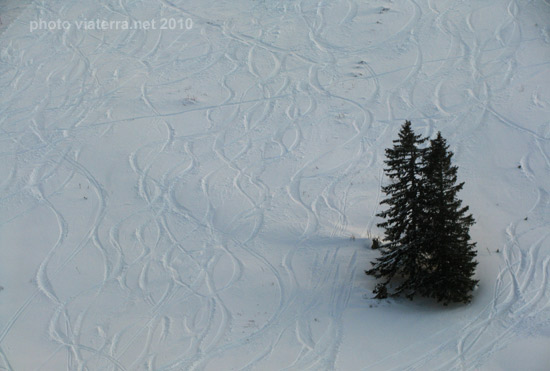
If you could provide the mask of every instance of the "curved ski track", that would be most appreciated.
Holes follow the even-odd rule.
[[[340,369],[339,353],[346,344],[345,313],[355,292],[370,291],[362,272],[373,257],[355,238],[381,234],[376,227],[384,153],[402,122],[409,118],[425,136],[441,130],[449,140],[466,182],[465,199],[479,221],[485,207],[499,215],[489,233],[476,226],[472,235],[478,241],[480,268],[497,260],[498,273],[460,318],[409,345],[358,365],[356,369],[473,369],[519,336],[536,333],[537,327],[550,325],[550,197],[550,91],[539,88],[521,93],[523,120],[509,106],[523,79],[548,78],[550,66],[528,61],[530,45],[550,45],[550,4],[512,0],[465,2],[407,0],[363,2],[355,0],[202,1],[194,3],[176,0],[70,1],[35,1],[0,38],[0,132],[2,163],[0,170],[0,246],[8,258],[1,263],[3,292],[5,307],[0,313],[0,370],[66,370]],[[193,19],[193,28],[184,32],[165,30],[69,30],[15,33],[32,19],[164,19]],[[499,147],[498,139],[513,136],[518,145],[510,150]],[[527,192],[530,204],[500,205]],[[490,179],[487,170],[507,166],[502,179]],[[502,180],[502,197],[495,196],[492,186]],[[38,224],[38,232],[21,233]],[[535,26],[530,16],[541,14]],[[354,304],[368,307],[368,299]],[[24,274],[26,283],[14,280]]]

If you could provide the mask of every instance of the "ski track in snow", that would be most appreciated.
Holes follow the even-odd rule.
[[[550,326],[550,207],[549,36],[550,3],[512,0],[471,2],[398,0],[365,2],[346,0],[187,2],[179,0],[67,2],[35,0],[0,36],[0,150],[0,243],[3,254],[0,299],[0,370],[86,370],[343,369],[341,353],[348,344],[345,319],[350,302],[365,307],[365,322],[372,302],[353,294],[372,290],[363,271],[374,257],[361,241],[382,232],[376,228],[384,151],[405,119],[410,119],[421,134],[431,135],[440,129],[448,139],[466,186],[463,196],[479,223],[471,232],[478,243],[480,266],[497,266],[494,277],[480,273],[483,288],[455,320],[405,346],[357,364],[355,369],[470,369],[483,366],[491,356],[519,337]],[[162,18],[193,19],[193,28],[184,32],[165,30],[70,30],[27,32],[30,19],[158,20]],[[502,148],[499,141],[512,137],[512,148]],[[546,46],[543,57],[531,51]]]

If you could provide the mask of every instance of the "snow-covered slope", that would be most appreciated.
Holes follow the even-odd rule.
[[[4,32],[14,21],[27,7],[30,4],[31,0],[0,0],[0,34]]]
[[[133,0],[34,0],[0,35],[0,302],[0,370],[254,370],[545,369],[550,363],[550,100],[550,3],[546,0],[478,0],[474,1],[246,0]],[[377,227],[384,154],[406,118],[424,136],[441,131],[451,146],[465,187],[461,195],[478,222],[471,231],[478,248],[478,287],[471,305],[443,307],[426,300],[370,300],[375,281],[362,272],[378,254],[369,248],[371,237],[383,234]],[[123,22],[150,22],[150,29],[124,29]],[[48,29],[30,29],[44,20]]]

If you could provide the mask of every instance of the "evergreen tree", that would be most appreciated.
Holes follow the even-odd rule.
[[[394,148],[386,150],[387,159],[385,172],[393,183],[382,188],[387,197],[382,202],[390,207],[377,215],[387,220],[377,225],[384,228],[387,242],[380,246],[381,255],[366,273],[379,278],[385,277],[386,281],[376,285],[374,292],[378,298],[405,293],[411,300],[415,294],[434,298],[446,304],[450,302],[469,302],[472,297],[471,292],[478,282],[472,278],[477,264],[475,260],[475,243],[470,242],[469,229],[474,223],[473,215],[467,214],[468,207],[462,207],[462,201],[458,199],[457,194],[463,187],[464,183],[457,184],[457,167],[452,165],[452,153],[440,133],[431,141],[428,148],[418,149],[426,139],[414,134],[411,128],[411,124],[408,120],[403,126],[399,134],[399,139],[394,141]],[[388,286],[395,277],[400,282],[392,294],[388,293]]]
[[[430,140],[430,145],[424,154],[422,170],[424,179],[421,203],[424,209],[423,214],[422,231],[423,235],[422,250],[426,259],[424,263],[421,282],[417,293],[445,302],[469,302],[471,298],[471,292],[478,282],[472,278],[477,264],[474,259],[476,255],[474,248],[476,243],[470,243],[469,229],[474,223],[473,215],[467,214],[468,206],[462,207],[462,201],[457,198],[457,193],[463,188],[464,182],[457,184],[457,167],[451,164],[453,153],[449,151],[445,139],[438,133],[436,139]]]
[[[376,215],[387,220],[377,226],[385,228],[385,238],[388,242],[380,246],[381,256],[373,264],[373,268],[365,272],[378,278],[386,277],[386,281],[377,285],[374,292],[379,299],[387,295],[387,286],[394,277],[399,277],[400,283],[393,293],[394,295],[405,292],[411,299],[416,292],[421,279],[420,275],[423,264],[423,256],[421,252],[422,224],[422,206],[418,201],[421,196],[422,181],[421,179],[424,150],[418,146],[427,140],[413,133],[410,121],[406,121],[399,133],[399,138],[393,141],[394,145],[392,149],[386,149],[387,156],[385,173],[393,182],[389,185],[385,186],[381,189],[388,196],[381,203],[388,205],[388,209]]]

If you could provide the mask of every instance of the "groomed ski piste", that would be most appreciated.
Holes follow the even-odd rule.
[[[329,0],[88,0],[38,0],[22,2],[2,1],[0,51],[0,370],[545,370],[550,366],[550,4],[549,0]],[[379,253],[370,249],[371,238],[384,236],[378,227],[385,152],[406,119],[412,121],[415,132],[431,137],[439,130],[448,141],[465,187],[460,196],[477,220],[470,234],[477,243],[479,284],[471,304],[443,306],[426,299],[371,299],[376,280],[363,274]]]

